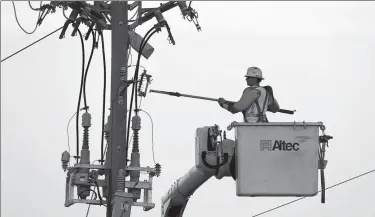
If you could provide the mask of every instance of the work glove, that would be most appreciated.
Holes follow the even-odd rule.
[[[223,98],[219,98],[218,101],[220,106],[225,109],[229,111],[229,102],[227,101]]]
[[[224,103],[225,105],[226,101],[224,98],[219,98],[218,101],[219,105],[224,108]]]

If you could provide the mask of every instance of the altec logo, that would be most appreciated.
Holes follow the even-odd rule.
[[[299,148],[300,144],[298,143],[287,142],[283,140],[275,140],[273,144],[271,140],[261,140],[260,143],[260,150],[263,151],[265,150],[270,151],[299,151]]]

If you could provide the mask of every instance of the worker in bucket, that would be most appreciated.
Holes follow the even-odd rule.
[[[244,117],[244,122],[256,123],[257,122],[268,122],[266,114],[267,110],[276,113],[279,109],[278,101],[274,98],[272,88],[269,86],[261,87],[260,83],[263,79],[262,72],[259,68],[255,67],[249,67],[245,76],[248,87],[244,90],[241,99],[237,102],[232,102],[228,101],[223,98],[219,98],[218,102],[221,107],[227,110],[233,114],[240,112],[242,112]]]

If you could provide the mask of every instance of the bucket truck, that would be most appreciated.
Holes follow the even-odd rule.
[[[232,177],[236,183],[236,194],[240,197],[281,197],[301,196],[309,197],[316,196],[318,192],[318,170],[321,170],[322,203],[325,202],[325,190],[324,172],[327,162],[324,158],[325,148],[332,137],[325,134],[325,126],[320,122],[307,123],[303,122],[259,123],[242,123],[232,122],[227,129],[235,129],[235,140],[227,139],[217,125],[203,127],[196,129],[195,148],[195,165],[170,188],[161,201],[161,217],[182,217],[188,201],[192,194],[208,180],[214,176],[218,179],[225,177]]]

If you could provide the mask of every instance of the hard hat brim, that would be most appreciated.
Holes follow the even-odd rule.
[[[254,78],[258,78],[262,80],[264,80],[264,78],[262,77],[248,76],[245,75],[244,77],[248,78],[246,77]]]

